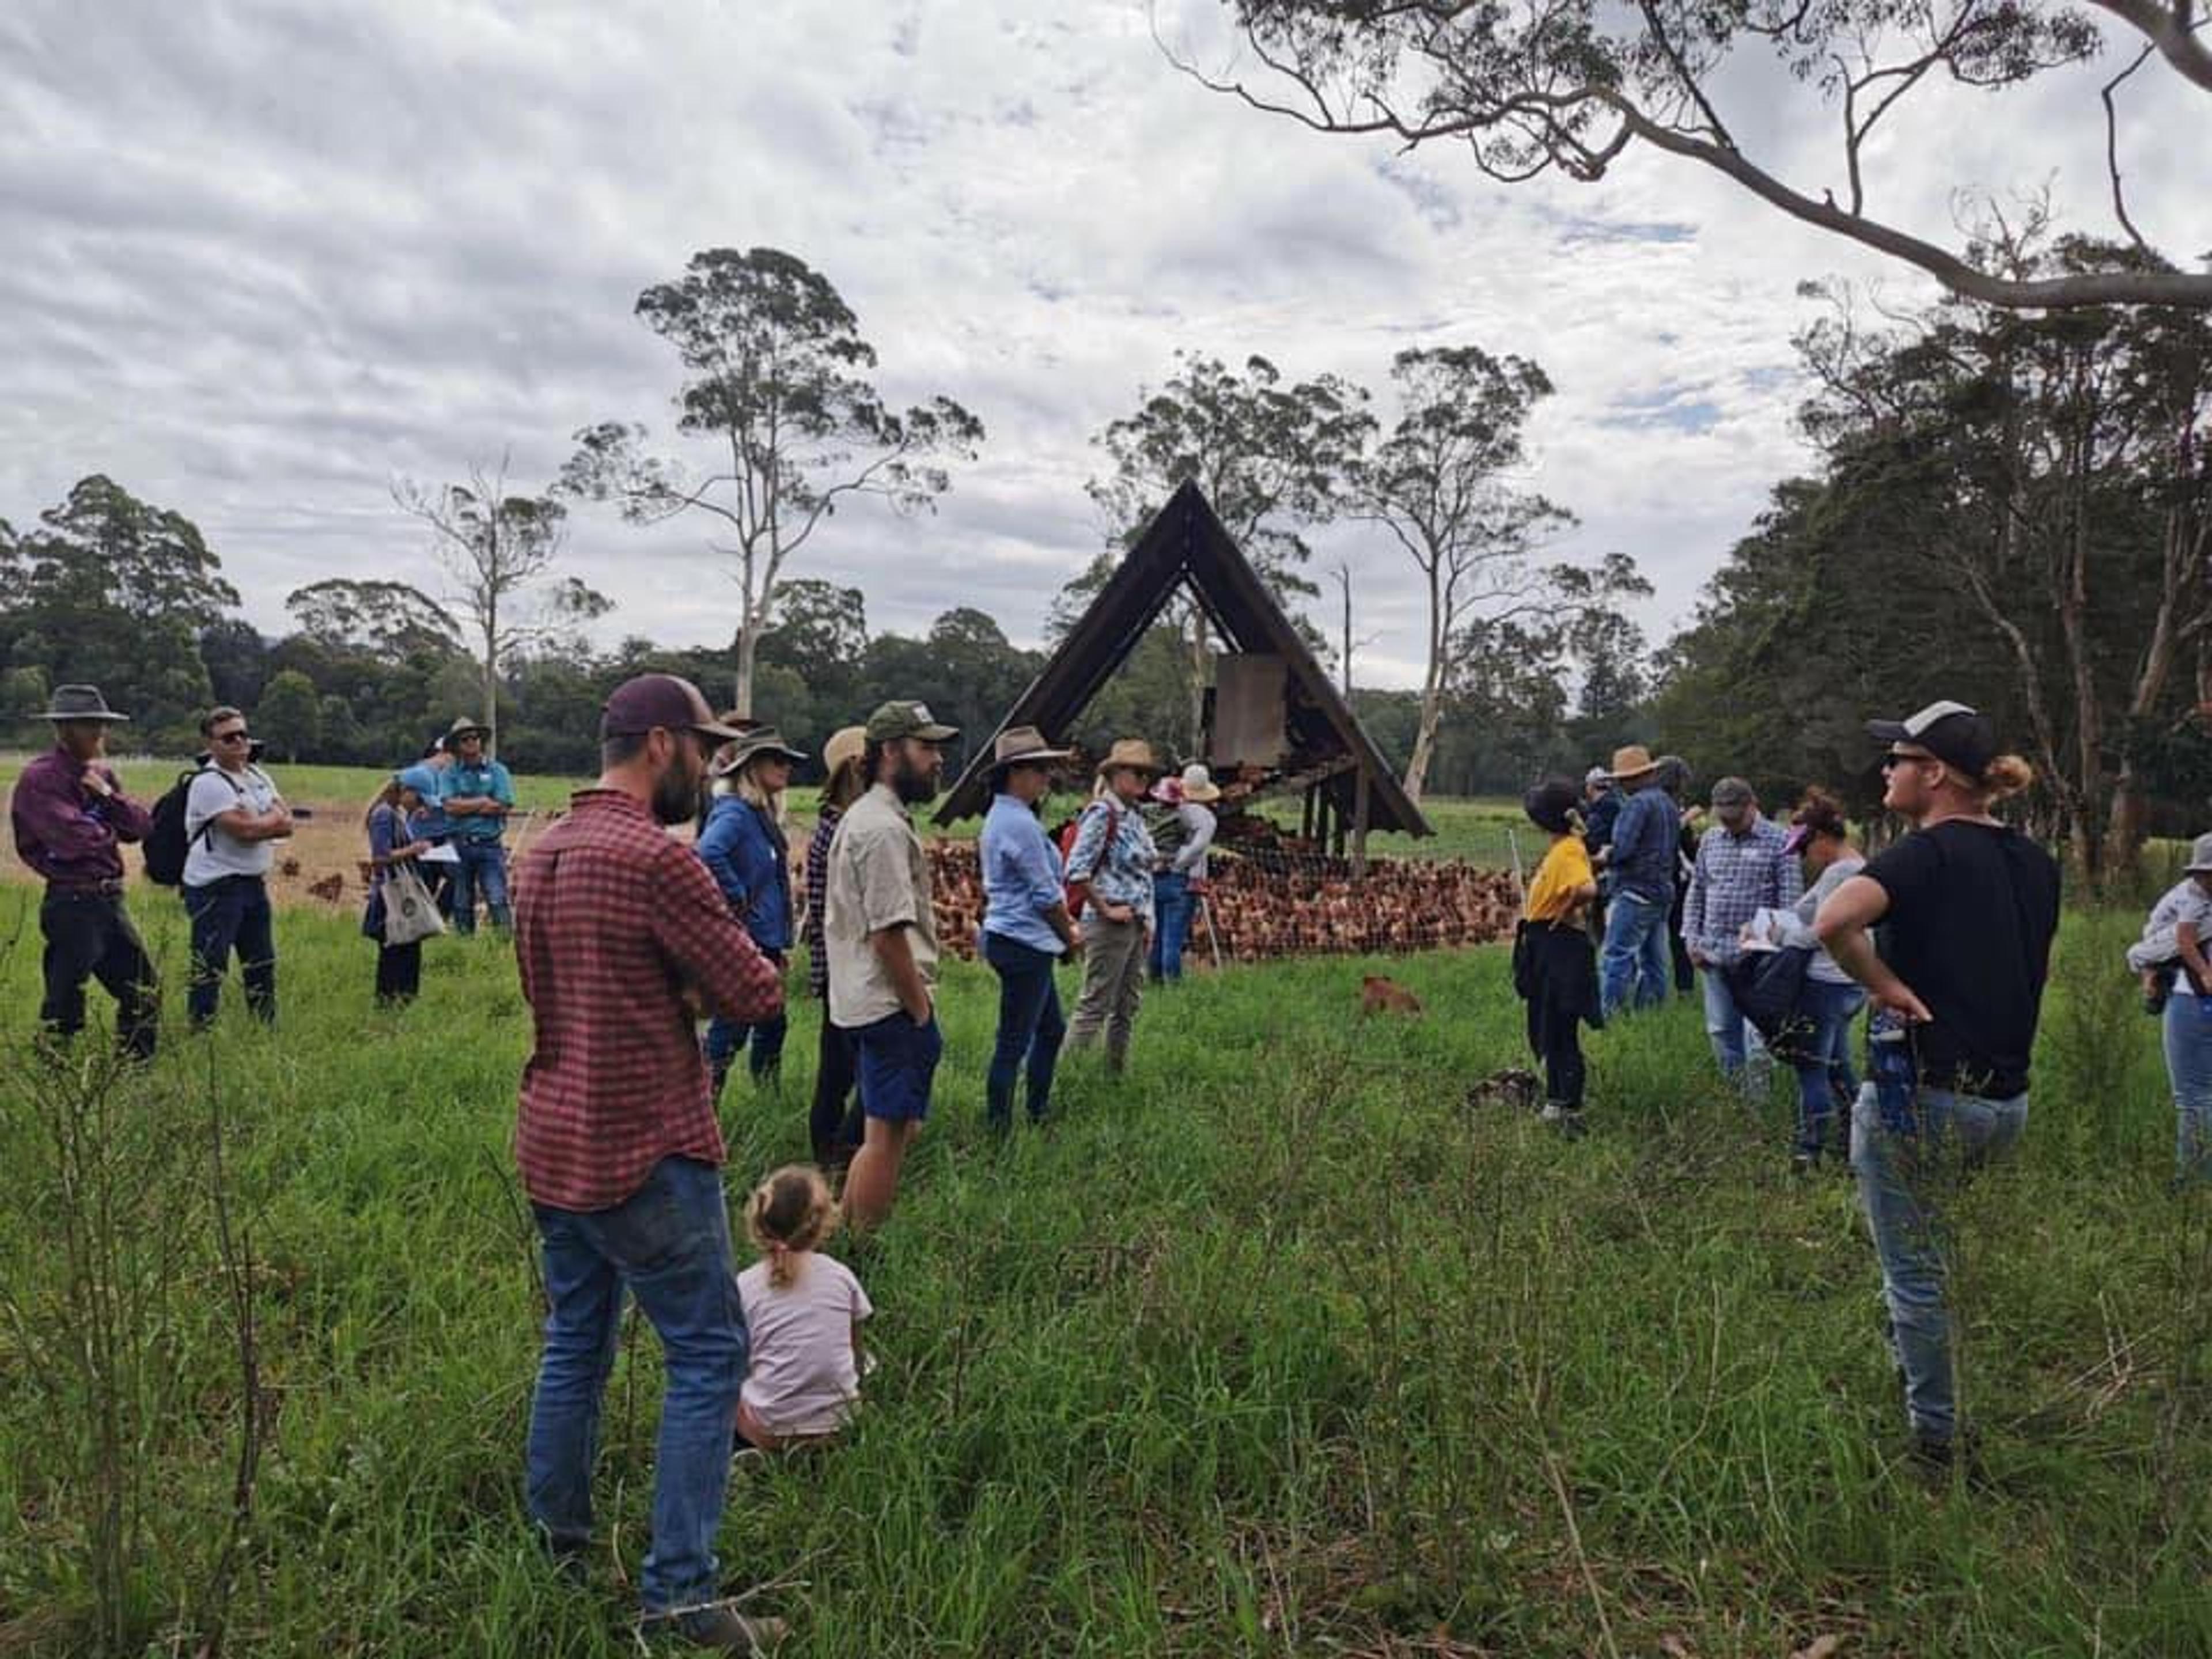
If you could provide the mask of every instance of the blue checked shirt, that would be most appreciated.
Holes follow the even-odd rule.
[[[1784,853],[1787,832],[1762,815],[1740,836],[1717,823],[1700,838],[1692,878],[1685,900],[1683,937],[1688,947],[1717,965],[1733,963],[1741,955],[1740,931],[1760,908],[1785,908],[1795,904],[1803,888],[1798,860]]]
[[[1131,906],[1139,920],[1150,927],[1154,913],[1152,874],[1158,854],[1140,811],[1109,795],[1091,802],[1083,813],[1078,836],[1067,862],[1066,877],[1070,884],[1088,880],[1093,902]],[[1115,826],[1112,845],[1107,845],[1109,822]]]

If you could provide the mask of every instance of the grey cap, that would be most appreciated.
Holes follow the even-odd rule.
[[[1756,804],[1756,794],[1748,781],[1740,777],[1724,776],[1716,781],[1711,791],[1711,802],[1715,808]]]
[[[2191,874],[2212,872],[2212,832],[2196,837],[2192,844],[2191,857],[2184,873]]]
[[[1583,781],[1585,789],[1606,787],[1611,782],[1611,775],[1603,765],[1594,765],[1586,773]]]

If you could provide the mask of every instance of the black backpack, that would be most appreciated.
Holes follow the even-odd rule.
[[[181,884],[191,838],[186,833],[188,796],[191,784],[203,771],[219,769],[203,763],[180,772],[172,787],[156,800],[151,810],[149,828],[141,844],[147,878],[155,884],[174,887]],[[200,839],[212,836],[212,819],[200,830]],[[233,781],[233,786],[242,797],[244,790]]]

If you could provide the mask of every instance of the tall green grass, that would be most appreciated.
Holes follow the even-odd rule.
[[[1568,1144],[1467,1088],[1524,1054],[1502,951],[1424,957],[1385,965],[1427,1004],[1420,1019],[1358,1019],[1358,961],[1296,963],[1202,978],[1147,998],[1127,1081],[1071,1058],[1053,1126],[994,1145],[979,1124],[995,994],[988,971],[951,969],[938,1102],[891,1225],[872,1241],[838,1241],[879,1306],[869,1402],[848,1444],[792,1461],[738,1467],[721,1545],[728,1576],[793,1621],[793,1655],[1030,1654],[1777,1654],[1836,1634],[1865,1654],[2212,1654],[2208,1201],[2166,1198],[2172,1129],[2150,1022],[2104,994],[2117,923],[2070,922],[2024,1158],[1960,1204],[1966,1396],[1985,1431],[1988,1487],[1929,1486],[1907,1473],[1869,1247],[1847,1182],[1789,1177],[1787,1102],[1751,1109],[1716,1085],[1693,1007],[1680,1004],[1594,1036],[1589,1137]],[[288,914],[276,1031],[230,1016],[210,1040],[168,1046],[161,1087],[221,1090],[258,1262],[263,1363],[276,1413],[230,1651],[258,1655],[611,1655],[623,1650],[650,1502],[659,1360],[651,1334],[631,1331],[609,1393],[590,1583],[566,1588],[538,1559],[519,1511],[520,1462],[538,1324],[529,1223],[507,1153],[527,1018],[496,940],[433,942],[420,1004],[396,1015],[370,1008],[371,951],[343,922]],[[0,1347],[0,1653],[89,1651],[67,1425],[23,1386],[21,1354]],[[223,1316],[204,1245],[177,1352],[182,1409],[143,1456],[163,1521],[145,1564],[135,1635],[166,1653],[228,1492],[234,1414]],[[726,1106],[733,1186],[803,1154],[817,1008],[799,1004],[780,1097],[733,1082]],[[20,1283],[52,1271],[51,1248],[14,1208],[0,1215],[0,1268]],[[0,969],[18,1030],[33,1005],[34,927]],[[183,941],[166,905],[143,907],[173,982]],[[0,939],[21,927],[27,895],[0,893]]]

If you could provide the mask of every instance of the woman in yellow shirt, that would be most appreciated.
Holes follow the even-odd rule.
[[[1569,1136],[1581,1133],[1586,1068],[1578,1040],[1581,1024],[1601,1024],[1595,950],[1585,923],[1587,908],[1597,896],[1594,870],[1580,833],[1578,792],[1571,781],[1550,779],[1529,792],[1523,803],[1528,818],[1552,838],[1550,846],[1528,890],[1514,951],[1515,987],[1526,1003],[1529,1048],[1545,1066],[1547,1101],[1541,1116]]]

